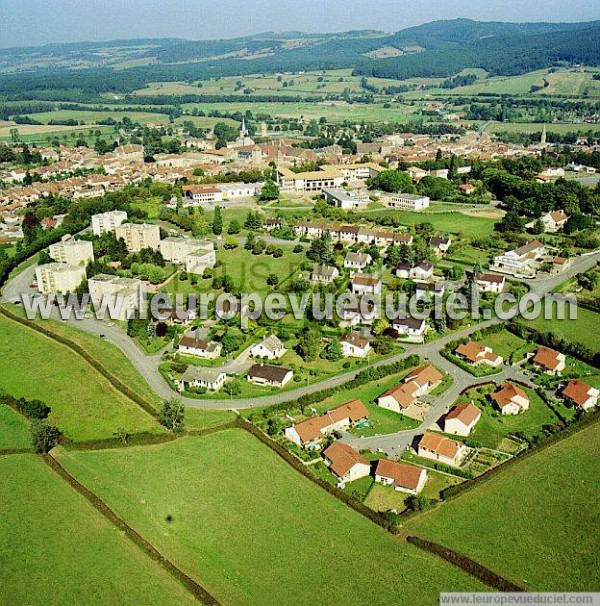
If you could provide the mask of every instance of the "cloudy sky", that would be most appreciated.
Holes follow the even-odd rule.
[[[290,31],[329,32],[353,29],[373,29],[393,31],[434,20],[462,17],[480,20],[515,21],[583,21],[600,19],[600,2],[596,0],[449,0],[248,0],[0,0],[0,47],[38,45],[47,43],[149,37],[179,37],[189,39],[228,38],[269,31]]]

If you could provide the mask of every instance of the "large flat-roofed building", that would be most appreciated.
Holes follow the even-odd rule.
[[[36,267],[36,276],[39,291],[44,294],[66,293],[75,291],[86,277],[86,271],[84,265],[72,265],[64,263],[50,263]]]
[[[404,193],[401,193],[388,197],[387,204],[389,208],[398,208],[406,210],[415,211],[423,210],[429,207],[430,201],[430,197],[416,194]]]
[[[85,265],[90,261],[94,261],[94,254],[92,242],[83,240],[76,240],[70,236],[66,236],[63,240],[49,246],[49,254],[51,258],[57,262],[72,265]]]
[[[191,185],[183,188],[183,206],[191,206],[200,204],[204,202],[219,202],[223,201],[224,197],[222,190],[215,185]]]
[[[102,303],[102,299],[110,297],[110,303],[107,302],[107,309],[109,304],[116,312],[111,319],[126,320],[133,316],[135,312],[139,307],[141,280],[132,278],[123,278],[118,276],[105,274],[99,274],[88,280],[88,290],[93,303],[98,306]]]
[[[286,168],[280,168],[278,172],[279,176],[279,186],[284,191],[309,192],[319,192],[325,188],[340,188],[345,179],[340,171],[326,167],[324,170],[309,172],[296,173]]]
[[[321,193],[326,200],[334,204],[338,207],[344,210],[354,210],[367,206],[370,200],[368,193],[364,191],[337,189],[332,189],[324,188]]]
[[[115,228],[115,234],[117,238],[121,238],[125,241],[128,252],[138,252],[143,249],[148,248],[159,250],[160,246],[160,229],[158,225],[148,224],[140,224],[124,223]]]
[[[209,255],[215,256],[214,246],[211,242],[203,241],[193,238],[169,237],[160,241],[160,251],[165,261],[171,262],[177,264],[181,264],[186,262],[186,257],[198,251],[202,252]],[[211,266],[216,262],[216,257],[215,258]]]
[[[183,259],[187,273],[201,275],[206,268],[213,268],[216,264],[216,254],[212,243],[207,242],[190,253]]]
[[[249,198],[255,196],[262,188],[262,183],[225,183],[218,186],[221,191],[224,200],[230,200],[240,198]]]
[[[126,221],[128,217],[126,212],[115,210],[93,215],[91,220],[92,226],[92,230],[95,235],[99,236],[107,232],[114,232],[116,227],[117,227]]]

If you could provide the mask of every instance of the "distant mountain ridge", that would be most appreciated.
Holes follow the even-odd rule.
[[[104,90],[125,91],[146,82],[192,80],[221,76],[349,68],[360,75],[401,79],[413,77],[449,77],[466,68],[482,68],[494,75],[513,75],[552,66],[577,64],[600,65],[600,21],[577,23],[526,23],[480,22],[467,19],[430,22],[389,34],[371,30],[323,34],[298,32],[266,33],[227,40],[194,41],[179,39],[151,39],[86,42],[0,50],[0,91],[17,87],[19,79],[38,74],[42,80],[64,80],[72,70],[78,70],[80,82],[104,77],[107,82]]]

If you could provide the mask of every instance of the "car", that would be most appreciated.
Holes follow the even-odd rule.
[[[14,305],[22,305],[22,301],[18,300],[16,300],[15,302],[14,300]]]
[[[37,288],[37,284],[33,284],[33,283],[29,285],[29,288],[33,289]]]
[[[105,325],[108,327],[113,327],[114,325],[114,323],[113,322],[109,322]]]
[[[98,336],[102,339],[105,339],[106,337],[107,336],[103,333],[102,333]]]

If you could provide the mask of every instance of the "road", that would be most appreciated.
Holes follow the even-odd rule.
[[[481,322],[426,344],[408,346],[404,353],[371,364],[358,370],[351,371],[299,388],[250,399],[214,398],[204,398],[200,399],[185,397],[180,398],[186,406],[202,409],[246,409],[272,405],[294,400],[302,396],[333,387],[340,386],[356,377],[359,372],[369,367],[377,367],[398,361],[412,354],[440,363],[442,369],[448,369],[445,359],[439,356],[439,352],[447,343],[469,335],[473,332],[502,321],[495,318]],[[173,398],[174,392],[159,372],[160,354],[145,355],[122,329],[116,326],[110,327],[103,322],[92,319],[77,320],[71,319],[68,324],[97,336],[102,333],[108,341],[120,348],[158,396],[163,399]],[[544,276],[528,281],[531,292],[541,296],[548,293],[568,279],[593,267],[600,259],[600,250],[575,259],[569,269],[555,276]],[[29,268],[5,285],[2,295],[2,302],[13,302],[20,299],[20,293],[33,291],[29,287],[34,275],[34,268]],[[430,416],[445,407],[450,398],[469,384],[461,380],[462,375],[458,374],[459,380],[440,399],[441,403],[436,403],[434,412],[430,412]],[[464,373],[473,382],[477,382],[468,373]]]

